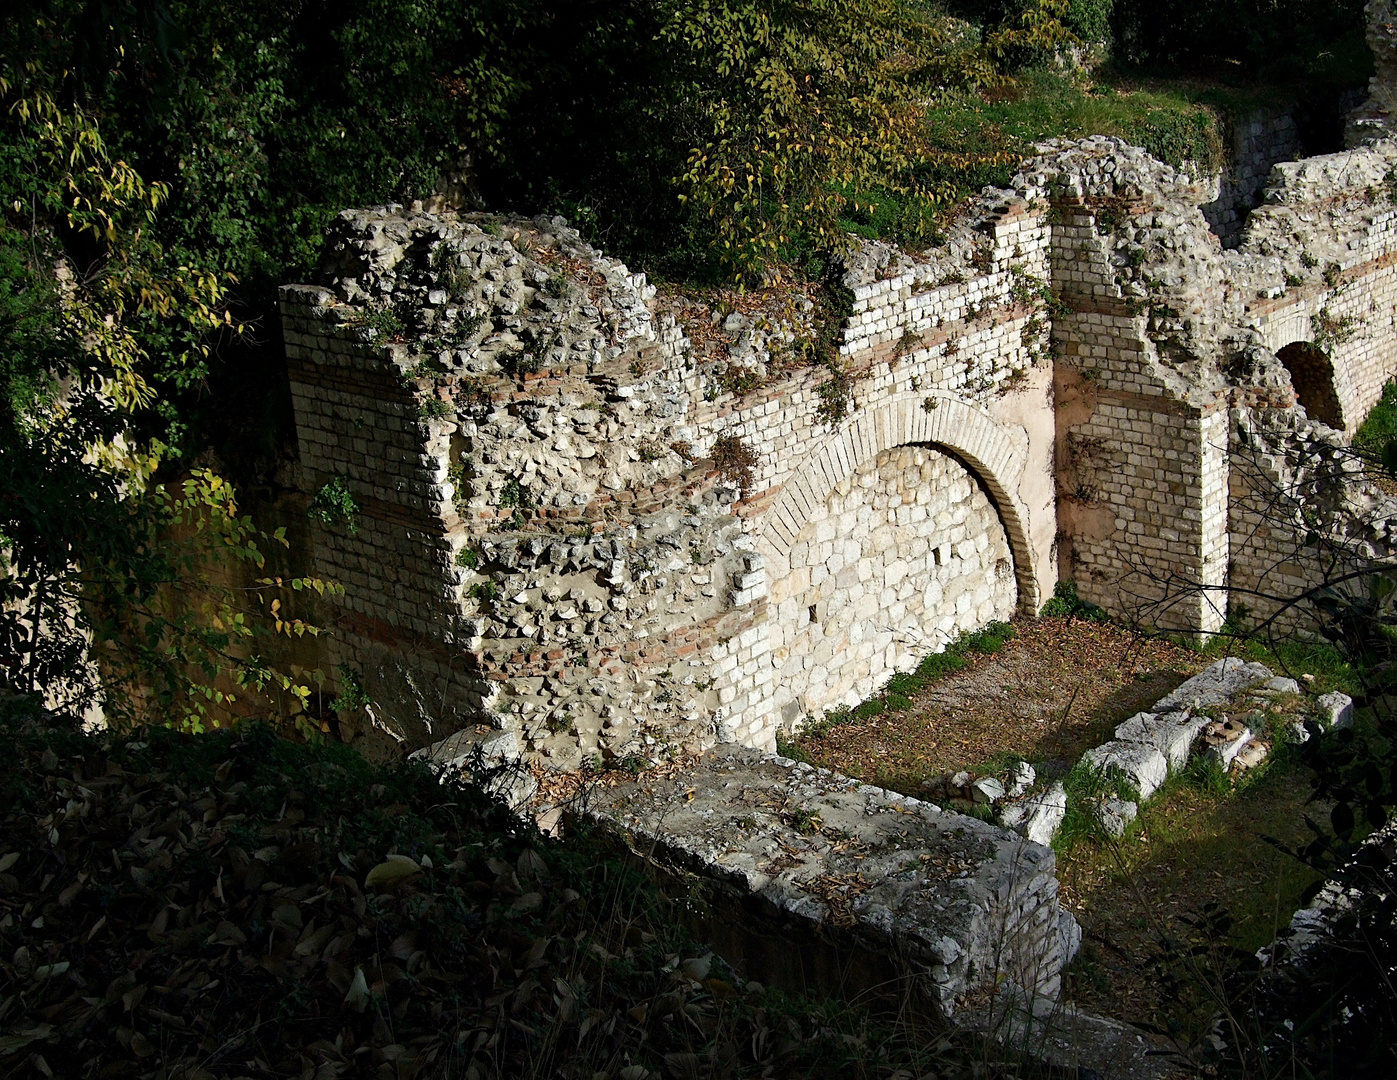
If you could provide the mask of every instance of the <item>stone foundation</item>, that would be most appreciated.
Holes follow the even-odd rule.
[[[694,895],[702,934],[724,958],[750,977],[797,992],[852,995],[872,990],[896,995],[910,980],[947,1014],[1006,989],[1004,981],[1036,995],[1056,997],[1062,967],[1075,953],[1081,937],[1073,918],[1059,906],[1052,850],[972,818],[796,762],[735,747],[714,750],[681,776],[592,791],[584,815],[625,835],[636,852],[678,879],[698,877]]]

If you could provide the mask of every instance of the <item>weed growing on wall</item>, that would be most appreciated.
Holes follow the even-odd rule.
[[[722,479],[738,488],[740,493],[747,494],[751,492],[754,482],[754,470],[760,462],[750,446],[739,436],[721,436],[715,442],[711,455],[714,465]]]
[[[343,525],[351,535],[357,534],[359,516],[361,509],[349,488],[345,477],[337,477],[322,486],[312,499],[308,508],[308,517],[325,525]]]

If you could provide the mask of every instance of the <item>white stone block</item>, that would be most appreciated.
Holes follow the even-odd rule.
[[[1151,711],[1162,714],[1185,708],[1199,708],[1220,703],[1247,689],[1273,678],[1273,673],[1262,664],[1243,661],[1237,658],[1223,658],[1187,681],[1170,694],[1156,702]]]
[[[1115,729],[1116,738],[1121,741],[1139,743],[1155,747],[1164,754],[1170,769],[1179,769],[1187,763],[1192,743],[1208,721],[1207,716],[1193,716],[1184,710],[1161,716],[1155,713],[1142,712],[1126,720]]]
[[[1347,695],[1335,691],[1320,696],[1316,703],[1319,723],[1326,729],[1340,729],[1353,726],[1353,700]]]
[[[1089,751],[1081,759],[1090,765],[1109,774],[1115,773],[1123,777],[1136,788],[1141,799],[1148,799],[1164,782],[1168,774],[1168,762],[1162,751],[1153,746],[1134,742],[1110,741]]]
[[[1031,841],[1049,846],[1066,814],[1067,799],[1064,787],[1060,782],[1055,782],[1047,791],[1020,801],[1004,805],[999,811],[999,819],[1003,825],[1013,829]]]

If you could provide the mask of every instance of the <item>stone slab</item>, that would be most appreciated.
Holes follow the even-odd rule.
[[[1134,785],[1141,800],[1148,799],[1164,782],[1168,774],[1168,762],[1161,750],[1154,746],[1141,743],[1112,740],[1088,751],[1081,759],[1095,768],[1101,769],[1109,773],[1117,773]]]
[[[579,811],[584,818],[625,835],[635,851],[679,878],[701,878],[711,915],[701,930],[718,953],[751,976],[772,985],[847,993],[902,977],[916,978],[950,1016],[966,993],[1005,979],[1038,993],[1056,994],[1068,931],[1064,931],[1052,850],[985,822],[801,763],[726,744],[709,752],[680,774],[592,790]]]
[[[1155,747],[1163,753],[1171,770],[1182,768],[1187,762],[1193,741],[1209,720],[1206,716],[1195,716],[1186,711],[1177,711],[1161,715],[1150,712],[1138,713],[1115,728],[1116,740],[1140,743]]]
[[[1260,663],[1243,661],[1237,658],[1223,658],[1188,680],[1170,694],[1156,702],[1151,711],[1162,714],[1185,709],[1196,710],[1224,702],[1241,692],[1268,681],[1274,677],[1272,672]]]
[[[493,729],[480,725],[472,725],[410,755],[411,759],[423,761],[444,780],[457,777],[480,787],[506,804],[511,811],[519,812],[525,809],[537,792],[538,784],[523,762],[516,736],[510,731]]]
[[[1056,781],[1045,791],[1002,807],[999,814],[1000,822],[1035,843],[1050,845],[1066,814],[1067,798],[1063,785]]]
[[[1353,722],[1353,700],[1347,695],[1336,692],[1320,695],[1316,703],[1319,721],[1322,727],[1340,729],[1351,726]]]

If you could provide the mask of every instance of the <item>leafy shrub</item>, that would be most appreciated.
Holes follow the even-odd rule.
[[[1054,596],[1045,603],[1039,614],[1043,617],[1068,618],[1094,622],[1109,622],[1110,617],[1105,610],[1093,603],[1081,599],[1077,594],[1075,582],[1069,581],[1059,581],[1055,587]]]
[[[357,533],[360,507],[349,488],[345,477],[337,477],[322,486],[310,502],[307,515],[312,519],[326,525],[345,525],[352,536]]]

